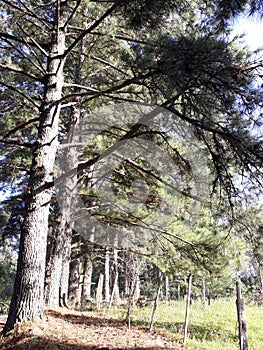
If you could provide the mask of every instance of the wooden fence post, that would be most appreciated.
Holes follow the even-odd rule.
[[[189,317],[190,305],[191,298],[192,280],[192,274],[189,275],[188,284],[188,291],[187,295],[186,310],[185,318],[184,331],[184,335],[183,344],[186,345],[187,334],[188,328]]]
[[[241,290],[241,282],[239,277],[236,283],[236,291],[237,297],[236,301],[237,311],[238,320],[239,332],[239,344],[240,350],[248,350],[248,343],[247,330],[245,317],[244,308],[244,300],[242,299]]]

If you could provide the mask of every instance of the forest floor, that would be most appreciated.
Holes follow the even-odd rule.
[[[185,300],[181,301],[171,301],[167,304],[161,300],[158,306],[154,320],[154,331],[150,333],[148,329],[152,311],[152,305],[140,308],[135,305],[131,310],[131,327],[129,331],[124,320],[127,312],[127,305],[124,303],[113,305],[108,317],[108,305],[102,305],[100,311],[91,311],[79,312],[69,309],[46,309],[44,320],[22,324],[4,338],[0,338],[0,350],[10,349],[17,350],[128,350],[153,350],[157,349],[176,350],[183,349],[182,344],[185,313]],[[234,298],[227,298],[213,301],[204,309],[200,300],[195,302],[190,306],[190,313],[187,342],[185,350],[239,350],[236,303]],[[245,303],[245,310],[248,332],[249,350],[263,350],[263,335],[262,331],[263,317],[263,306],[259,306],[247,299]],[[6,319],[0,315],[0,330]],[[91,304],[86,307],[92,308]]]
[[[162,332],[149,332],[145,326],[132,326],[129,331],[125,322],[117,318],[105,315],[105,313],[83,312],[79,312],[67,309],[60,308],[58,309],[47,309],[43,320],[22,324],[4,338],[0,338],[0,349],[27,350],[92,350],[98,349],[121,350],[154,350],[160,349],[173,350],[182,349],[182,345],[170,338]],[[3,326],[4,317],[2,315],[0,326]]]

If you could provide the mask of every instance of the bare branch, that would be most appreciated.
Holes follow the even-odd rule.
[[[75,14],[77,10],[81,3],[81,0],[77,0],[77,2],[75,6],[67,20],[65,24],[64,23],[64,28],[66,27]]]
[[[27,13],[26,11],[27,16],[29,12],[30,14],[30,15],[41,23],[45,26],[47,26],[50,31],[53,28],[49,25],[51,24],[46,20],[37,16],[34,11],[29,8],[25,3],[26,2],[21,2],[22,6],[26,9]]]
[[[23,43],[24,45],[24,41],[23,39],[13,35],[7,33],[1,32],[0,33],[0,38],[5,39],[6,39],[12,40],[16,42]]]
[[[33,37],[30,37],[30,39],[33,43],[35,47],[36,47],[46,56],[48,56],[48,54],[46,50],[38,43],[37,42]]]
[[[112,5],[102,16],[98,19],[88,28],[82,31],[78,37],[75,40],[68,48],[65,52],[63,56],[67,56],[84,37],[99,26],[104,20],[106,18],[113,13],[118,6],[122,3],[122,0],[120,0]]]
[[[95,92],[99,92],[100,94],[100,91],[96,89],[89,87],[77,84],[65,83],[63,87],[68,88],[76,88],[88,91]]]
[[[120,155],[118,155],[118,158],[120,158],[128,164],[145,174],[146,174],[157,180],[181,195],[198,201],[204,203],[204,201],[197,196],[195,196],[191,194],[181,190],[177,187],[173,186],[173,184],[167,181],[160,176],[149,170],[141,166],[137,163],[130,159],[128,159]]]
[[[42,63],[37,56],[33,50],[32,45],[30,45],[24,38],[23,40],[23,44],[28,47],[30,51],[31,51],[33,55],[36,59],[38,61],[39,65],[36,64],[29,56],[25,55],[23,51],[13,43],[8,40],[4,41],[7,43],[15,50],[26,60],[31,64],[38,70],[42,73],[45,74],[45,71],[43,67],[42,68]]]
[[[12,145],[20,147],[32,148],[34,146],[31,143],[25,142],[21,140],[12,140],[0,139],[0,143]]]
[[[179,98],[180,94],[178,94],[162,104],[162,105],[157,107],[152,111],[143,115],[138,122],[133,125],[128,132],[117,141],[106,149],[106,150],[99,155],[89,160],[84,162],[80,162],[77,167],[62,175],[54,181],[54,183],[48,185],[50,186],[61,183],[66,178],[76,173],[81,174],[84,170],[89,168],[97,162],[105,158],[116,150],[120,148],[123,143],[121,142],[133,138],[137,131],[147,122],[159,114],[162,110],[162,108],[166,108],[166,106]],[[143,102],[142,105],[146,105]]]
[[[0,85],[4,86],[20,95],[25,99],[29,101],[33,106],[35,111],[39,112],[39,105],[36,104],[34,100],[29,97],[28,94],[25,93],[16,87],[6,83],[7,82],[0,81]]]
[[[87,90],[87,92],[77,93],[70,94],[62,97],[59,101],[54,102],[54,104],[63,103],[61,102],[68,101],[69,99],[73,99],[77,97],[93,96],[89,99],[93,99],[96,98],[100,96],[106,96],[110,97],[110,94],[114,92],[118,92],[122,93],[124,91],[118,91],[125,87],[135,84],[143,85],[143,81],[147,78],[153,76],[151,75],[158,73],[156,72],[151,72],[140,76],[131,78],[124,81],[118,85],[114,86],[113,87],[103,91],[93,91],[89,88],[85,90]],[[51,107],[53,106],[52,104]]]
[[[21,129],[25,128],[27,126],[32,123],[39,121],[39,120],[38,116],[37,118],[33,118],[24,122],[24,123],[19,124],[19,125],[11,130],[5,135],[4,134],[3,139],[6,139],[7,138]]]
[[[2,0],[2,2],[8,5],[13,9],[23,14],[27,14],[26,13],[22,8],[15,5],[13,5],[15,4],[11,2],[6,0]]]
[[[37,77],[33,75],[32,75],[24,70],[20,69],[18,69],[11,67],[7,65],[0,64],[0,68],[3,68],[5,70],[9,70],[7,71],[13,72],[15,73],[24,75],[36,81],[40,81],[42,80]]]
[[[127,76],[128,76],[127,72],[124,71],[115,65],[114,65],[108,61],[105,60],[95,56],[91,56],[91,59],[95,60],[104,64],[105,64],[110,67]]]
[[[17,46],[16,48],[15,44],[11,44],[9,40],[22,44],[26,45],[33,53],[36,58],[38,58],[37,57],[32,48],[35,47],[39,49],[43,52],[43,49],[45,54],[46,54],[46,52],[42,46],[43,45],[36,43],[33,39],[32,43],[31,43],[24,38],[22,37],[20,38],[10,34],[6,33],[0,32],[0,39],[2,38],[7,43],[11,46],[15,48],[17,51]],[[36,64],[27,57],[26,58],[30,61],[28,62],[32,62],[36,68],[43,72],[44,71],[43,68],[38,67]],[[39,60],[38,61],[40,64]],[[31,39],[32,41],[32,38]]]

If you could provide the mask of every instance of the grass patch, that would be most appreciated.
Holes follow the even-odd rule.
[[[238,330],[236,306],[234,299],[213,301],[206,309],[202,308],[201,302],[194,302],[190,310],[190,317],[187,344],[186,349],[191,350],[239,350]],[[171,338],[178,341],[182,341],[185,312],[185,302],[181,301],[179,302],[170,302],[168,306],[161,302],[156,313],[154,328],[155,331],[166,333]],[[263,318],[263,308],[250,303],[245,305],[245,311],[247,323],[249,343],[249,350],[255,350],[263,349],[263,334],[262,330]],[[132,325],[148,327],[151,313],[151,308],[134,308],[132,311]],[[125,311],[116,308],[111,312],[120,318],[124,317]]]
[[[92,311],[80,312],[64,309],[47,309],[44,320],[22,324],[9,334],[7,338],[0,338],[0,349],[27,350],[31,349],[42,350],[92,350],[99,346],[108,346],[110,350],[153,350],[162,349],[169,350],[182,349],[183,330],[185,311],[185,302],[170,302],[167,306],[163,302],[158,306],[155,319],[154,329],[151,333],[148,330],[151,313],[151,307],[140,308],[134,307],[131,314],[131,330],[128,330],[124,320],[126,315],[125,305],[114,306],[111,311],[111,315],[107,316],[107,307],[99,312]],[[189,329],[186,350],[239,350],[237,321],[235,300],[216,300],[204,310],[199,302],[194,302],[190,310]],[[259,307],[251,303],[246,303],[245,310],[248,330],[249,350],[258,350],[263,349],[263,334],[262,330],[263,318],[263,306]]]

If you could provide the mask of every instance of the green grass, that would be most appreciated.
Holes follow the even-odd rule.
[[[222,300],[214,301],[204,310],[199,302],[195,302],[191,307],[190,312],[188,336],[186,350],[239,350],[237,317],[235,299],[230,300]],[[182,341],[183,335],[183,328],[185,313],[185,302],[182,301],[178,302],[171,302],[166,307],[165,303],[160,303],[156,312],[154,327],[155,330],[161,331],[167,334],[174,339]],[[263,306],[259,307],[251,303],[252,304],[245,304],[245,314],[247,322],[249,346],[249,350],[259,350],[263,349]],[[132,324],[136,325],[149,326],[149,322],[151,311],[149,307],[140,309],[135,307],[132,311],[131,318]],[[115,308],[111,313],[123,318],[126,311]]]

